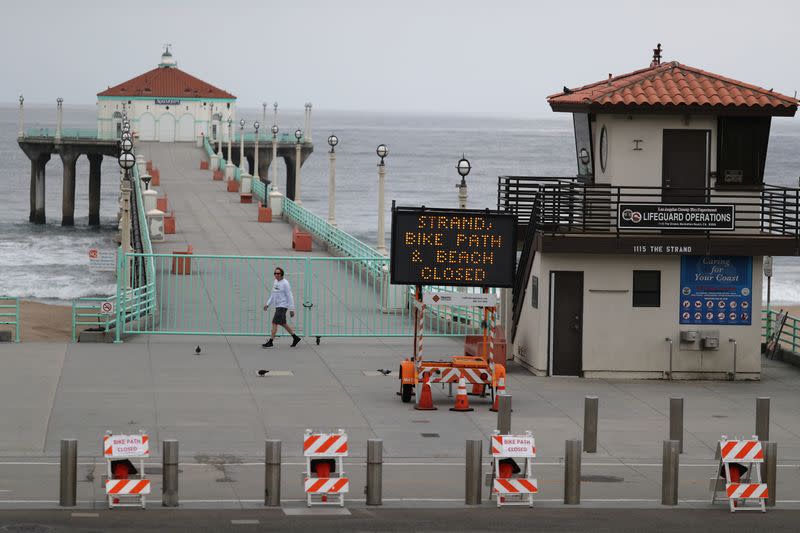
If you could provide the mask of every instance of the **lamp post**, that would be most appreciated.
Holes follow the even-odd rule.
[[[456,168],[461,178],[461,182],[455,185],[458,190],[458,201],[460,209],[466,209],[468,196],[465,178],[471,171],[471,164],[462,153],[462,157],[458,162]]]
[[[335,152],[335,147],[338,143],[338,138],[335,134],[331,134],[327,140],[330,146],[329,159],[329,193],[328,208],[329,212],[328,217],[328,223],[334,226],[336,225],[335,216],[335,161],[336,157]]]
[[[267,104],[266,102],[262,102],[262,123],[266,123],[266,110]]]
[[[277,170],[277,166],[276,162],[277,156],[277,136],[279,129],[276,123],[274,123],[271,129],[272,133],[272,158],[271,162],[272,170],[272,188],[275,193],[278,193]],[[277,102],[275,105],[277,110]]]
[[[378,166],[379,185],[378,192],[378,200],[377,251],[382,255],[386,255],[384,220],[384,195],[385,169],[384,158],[388,156],[389,150],[385,144],[381,144],[377,147],[376,152],[380,159]]]
[[[234,168],[235,167],[232,162],[232,119],[233,118],[229,117],[227,123],[227,133],[228,137],[227,150],[227,160],[225,170],[225,177],[226,181],[233,178]]]
[[[302,130],[298,127],[295,132],[296,143],[295,171],[295,195],[294,202],[299,205],[302,205],[301,198],[301,156],[302,144],[301,146]]]
[[[244,145],[243,147],[244,139],[244,127],[246,123],[244,119],[241,119],[239,123],[240,125],[240,163],[239,168],[241,172],[244,172]]]
[[[24,109],[23,105],[24,99],[23,95],[19,95],[19,124],[18,137],[24,137]]]
[[[254,123],[255,134],[254,157],[254,167],[251,173],[254,180],[258,178],[259,156],[258,129],[259,131],[260,124],[257,120]]]
[[[273,106],[274,110],[274,114],[273,121],[274,124],[277,124],[277,117],[278,103],[276,102],[274,102]]]
[[[130,234],[131,234],[130,201],[131,188],[130,181],[130,169],[135,165],[135,156],[129,151],[122,151],[118,158],[118,163],[123,171],[123,179],[121,184],[122,200],[122,215],[120,231],[120,240],[122,251],[126,253],[131,251]]]
[[[55,141],[60,143],[62,131],[62,118],[63,102],[63,98],[59,97],[57,99],[57,123],[55,135]]]

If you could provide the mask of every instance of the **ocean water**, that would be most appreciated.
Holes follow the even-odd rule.
[[[576,172],[571,116],[562,114],[539,118],[482,115],[394,114],[318,110],[313,108],[311,133],[316,149],[302,168],[302,198],[305,208],[327,218],[328,159],[326,137],[333,131],[338,136],[337,163],[336,219],[339,227],[371,245],[377,238],[377,144],[386,143],[391,151],[386,159],[386,215],[387,243],[392,199],[400,205],[458,206],[456,185],[460,180],[454,166],[464,153],[474,167],[468,178],[470,208],[496,208],[498,175],[568,176]],[[28,224],[30,163],[16,143],[18,114],[16,106],[0,104],[0,254],[0,294],[63,304],[79,297],[113,294],[114,275],[89,271],[87,249],[94,247],[112,251],[116,221],[119,171],[115,160],[104,158],[101,197],[101,228],[88,228],[88,159],[79,158],[77,169],[75,227],[61,228],[61,160],[55,155],[47,165],[46,226]],[[769,183],[796,186],[800,172],[800,120],[774,119],[765,177]],[[800,303],[800,259],[776,258],[772,289],[773,302]],[[95,127],[95,106],[65,106],[64,127]],[[55,106],[26,106],[25,128],[55,126]],[[278,124],[282,131],[292,131],[303,125],[303,109],[279,111]],[[261,109],[239,109],[239,116],[249,123],[272,124],[271,108],[264,121]],[[285,191],[285,169],[281,160],[278,164],[280,189]]]

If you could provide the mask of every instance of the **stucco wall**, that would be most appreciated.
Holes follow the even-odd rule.
[[[516,359],[537,373],[547,372],[549,359],[548,331],[550,296],[550,271],[580,271],[584,272],[583,309],[583,368],[585,377],[618,377],[661,378],[669,368],[669,346],[665,339],[673,338],[673,371],[676,378],[712,377],[723,378],[733,367],[733,337],[737,342],[737,374],[739,378],[756,378],[760,371],[760,311],[762,294],[762,257],[755,257],[753,261],[752,297],[754,311],[751,326],[692,326],[679,324],[680,271],[680,256],[636,256],[630,255],[608,256],[581,254],[537,254],[532,274],[539,276],[539,309],[533,309],[530,304],[530,283],[513,348]],[[653,308],[632,306],[633,270],[661,270],[661,307]],[[682,349],[679,339],[681,330],[708,330],[719,329],[720,346],[718,350],[691,351]]]

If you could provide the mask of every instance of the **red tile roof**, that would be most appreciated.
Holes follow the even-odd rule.
[[[697,111],[734,113],[743,112],[765,115],[793,116],[797,110],[798,100],[775,92],[675,62],[669,62],[643,69],[588,85],[549,96],[548,101],[554,111],[640,111],[654,110]]]
[[[120,96],[188,98],[212,98],[235,99],[234,95],[198,79],[175,67],[158,67],[141,75],[110,88],[97,94],[97,96]]]

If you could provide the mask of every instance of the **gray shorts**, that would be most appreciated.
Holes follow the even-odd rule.
[[[272,323],[278,325],[287,325],[287,320],[286,316],[287,308],[277,307],[275,311],[274,315],[272,319]]]

